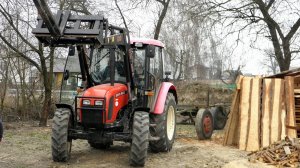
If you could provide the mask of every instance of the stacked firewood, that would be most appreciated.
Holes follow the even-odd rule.
[[[299,166],[300,156],[300,145],[299,138],[295,138],[293,139],[286,137],[285,140],[280,141],[272,144],[268,147],[262,148],[261,150],[254,152],[252,152],[248,155],[250,156],[249,161],[252,162],[259,161],[267,163],[271,165],[275,165],[279,167],[295,167]]]

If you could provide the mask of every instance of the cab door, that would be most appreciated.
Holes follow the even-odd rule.
[[[163,71],[162,52],[162,48],[160,47],[155,46],[155,52],[154,57],[147,57],[149,62],[148,73],[146,77],[148,78],[147,83],[147,88],[149,88],[149,94],[147,97],[148,101],[147,102],[147,107],[151,108],[155,100],[156,93],[158,93],[160,85],[163,79]]]

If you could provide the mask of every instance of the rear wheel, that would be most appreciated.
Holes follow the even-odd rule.
[[[153,114],[150,116],[151,122],[151,123],[156,125],[152,128],[150,129],[152,137],[159,137],[159,141],[151,141],[150,144],[150,149],[154,152],[166,152],[171,150],[174,142],[175,137],[176,123],[176,104],[174,96],[172,93],[168,93],[167,98],[165,104],[164,111],[162,114],[158,115]]]
[[[69,160],[70,156],[72,143],[72,139],[68,137],[68,130],[71,125],[70,114],[71,113],[70,109],[62,108],[61,109],[57,109],[54,115],[52,129],[52,138],[51,136],[52,144],[51,143],[52,151],[52,155],[53,161],[58,162],[65,162]]]
[[[212,115],[210,111],[206,109],[200,109],[197,113],[195,121],[196,134],[197,132],[198,139],[202,140],[211,138],[213,131],[213,120]]]
[[[148,147],[149,141],[149,115],[147,112],[143,112],[137,111],[136,113],[135,111],[133,122],[133,128],[132,139],[130,155],[130,164],[133,166],[144,166],[146,160]]]

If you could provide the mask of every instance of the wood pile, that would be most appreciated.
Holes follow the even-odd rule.
[[[267,147],[271,144],[281,140],[286,136],[293,138],[297,138],[296,126],[295,110],[294,87],[294,78],[289,76],[284,78],[273,78],[251,77],[245,77],[241,76],[237,82],[237,89],[234,95],[227,124],[225,130],[224,145],[233,145],[238,146],[239,149],[249,151],[256,151],[263,147]],[[299,127],[300,125],[300,110],[299,112]],[[299,101],[299,111],[300,109],[300,99]]]
[[[250,162],[260,161],[263,162],[280,167],[295,167],[299,166],[300,157],[299,152],[300,154],[300,146],[299,139],[297,138],[291,139],[287,137],[286,136],[285,140],[277,142],[272,144],[268,147],[263,148],[259,151],[253,152],[249,154],[250,158],[249,159]]]

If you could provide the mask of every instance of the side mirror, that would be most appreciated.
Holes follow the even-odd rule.
[[[68,80],[69,76],[69,70],[65,70],[63,75],[63,79],[66,80]]]
[[[75,47],[74,46],[70,46],[69,49],[68,55],[70,56],[74,56],[75,54]]]
[[[165,74],[167,76],[171,75],[171,71],[166,71]]]
[[[151,45],[148,45],[146,48],[146,56],[152,58],[154,58],[155,54],[155,46]]]
[[[165,81],[167,82],[171,81],[170,80],[169,76],[171,75],[171,71],[166,71],[165,74],[166,76]]]

